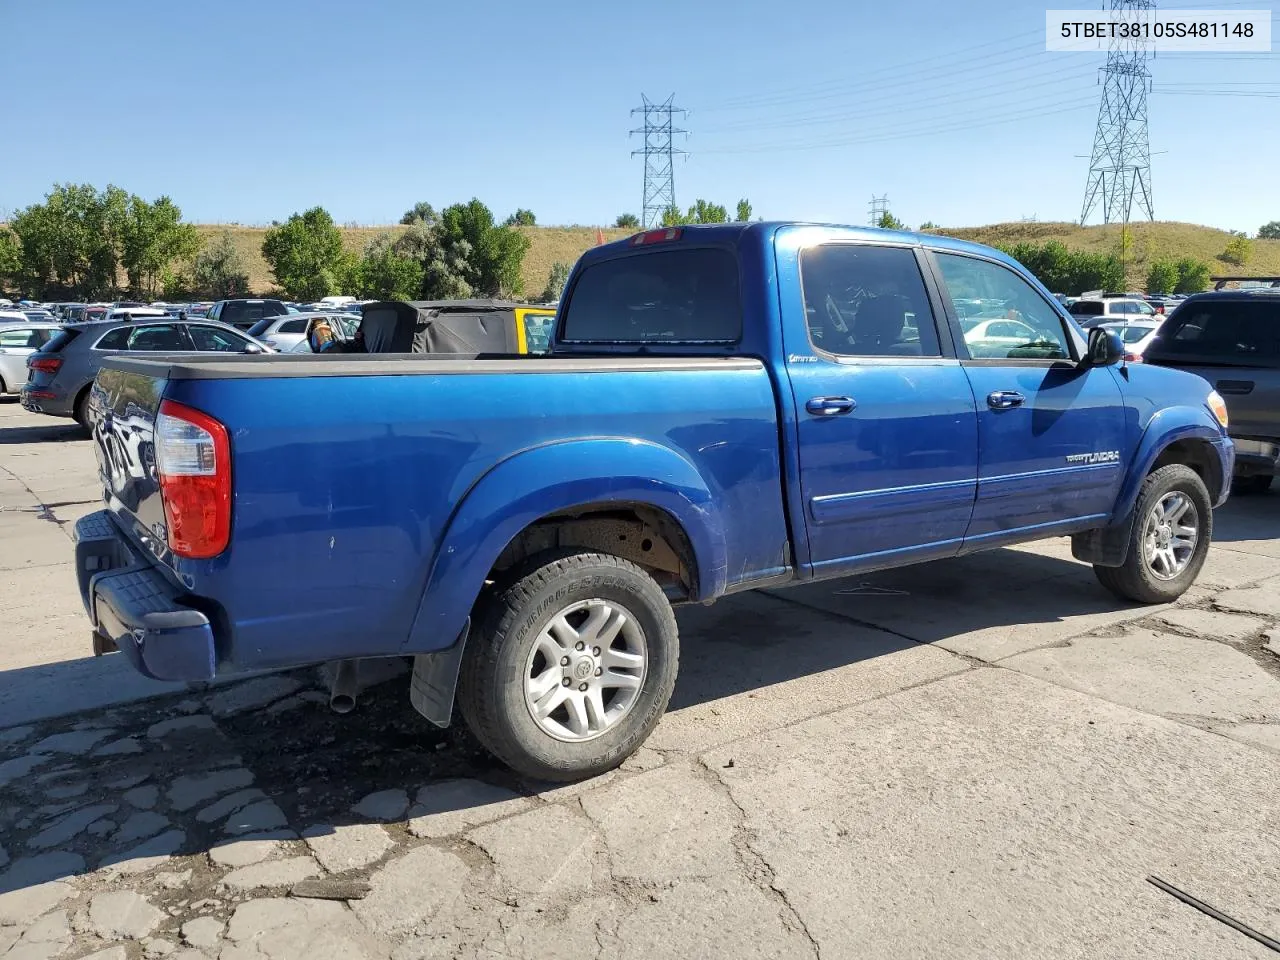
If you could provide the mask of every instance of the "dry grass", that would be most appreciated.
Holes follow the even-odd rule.
[[[1130,289],[1143,286],[1148,263],[1156,258],[1191,256],[1208,263],[1213,274],[1257,274],[1280,275],[1280,240],[1254,240],[1252,258],[1241,268],[1218,259],[1231,235],[1213,228],[1176,222],[1132,223],[1133,242],[1128,284]],[[965,228],[941,228],[937,233],[988,244],[1059,240],[1070,248],[1098,252],[1119,253],[1120,226],[1116,225],[1081,227],[1070,223],[1022,222]],[[583,252],[596,244],[596,227],[520,227],[532,242],[523,266],[525,295],[537,296],[545,286],[554,262],[573,263]],[[266,228],[203,225],[197,227],[207,239],[227,230],[249,266],[251,289],[259,294],[272,290],[275,284],[260,251]],[[345,248],[358,253],[370,239],[384,231],[399,232],[400,226],[342,228]],[[608,228],[600,230],[606,242],[624,237],[633,231]]]
[[[1253,255],[1244,266],[1235,266],[1219,259],[1231,235],[1224,231],[1205,226],[1176,222],[1131,223],[1132,259],[1128,266],[1128,289],[1143,288],[1149,263],[1160,258],[1192,257],[1208,264],[1212,275],[1280,275],[1280,240],[1253,240]],[[1082,227],[1069,223],[1041,222],[1017,222],[970,228],[940,228],[937,233],[987,244],[1027,242],[1041,243],[1057,239],[1069,248],[1101,253],[1119,254],[1121,227],[1117,224]]]

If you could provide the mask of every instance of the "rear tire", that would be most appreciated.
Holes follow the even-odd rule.
[[[73,416],[75,421],[85,430],[89,430],[89,424],[87,418],[87,407],[89,396],[90,388],[86,387],[77,397],[73,406]]]
[[[458,704],[471,731],[486,748],[515,771],[543,781],[571,781],[601,774],[619,765],[643,743],[661,718],[673,689],[678,668],[679,640],[673,611],[660,586],[639,566],[612,555],[584,552],[536,557],[478,604],[476,628],[467,641],[460,672]]]
[[[1233,492],[1242,495],[1261,495],[1266,493],[1271,489],[1274,479],[1272,475],[1255,475],[1246,477],[1238,477],[1233,480]]]
[[[1188,465],[1172,464],[1154,471],[1145,478],[1133,510],[1133,523],[1126,559],[1121,567],[1094,566],[1094,572],[1100,583],[1119,598],[1143,603],[1168,603],[1180,597],[1194,582],[1204,562],[1211,542],[1213,521],[1210,495],[1201,479]]]

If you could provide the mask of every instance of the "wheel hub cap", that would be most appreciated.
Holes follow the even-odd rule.
[[[1161,580],[1172,580],[1184,572],[1195,554],[1199,538],[1199,513],[1188,495],[1180,491],[1173,491],[1163,496],[1152,508],[1144,524],[1142,547],[1144,561],[1152,575]]]
[[[524,673],[524,694],[530,716],[542,731],[561,741],[587,741],[606,733],[635,706],[647,672],[647,653],[645,635],[630,611],[613,601],[594,599],[571,604],[552,616],[535,639]]]

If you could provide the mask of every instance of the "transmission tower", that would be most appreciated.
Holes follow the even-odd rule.
[[[631,130],[631,135],[641,134],[643,138],[642,149],[632,151],[632,156],[642,155],[644,159],[644,184],[641,221],[643,227],[648,228],[661,224],[663,213],[675,203],[673,158],[677,155],[686,155],[686,151],[675,149],[673,140],[678,135],[687,135],[687,131],[674,127],[674,115],[687,113],[684,109],[673,106],[673,95],[663,102],[657,103],[642,95],[643,106],[631,110],[632,115],[643,113],[643,127]]]
[[[873,195],[870,202],[869,211],[869,220],[870,226],[877,227],[880,223],[883,215],[889,212],[888,199],[887,195],[876,197]]]
[[[1110,41],[1106,66],[1101,70],[1102,96],[1080,222],[1084,224],[1101,199],[1104,223],[1120,222],[1128,224],[1135,200],[1150,221],[1154,219],[1152,199],[1147,105],[1151,75],[1145,63],[1150,55],[1150,40],[1114,38]],[[1154,0],[1110,0],[1111,12],[1139,17],[1155,9]]]

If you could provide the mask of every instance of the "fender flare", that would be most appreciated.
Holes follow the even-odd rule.
[[[1188,406],[1178,406],[1161,409],[1150,420],[1140,439],[1121,487],[1113,513],[1113,523],[1121,523],[1133,509],[1143,482],[1161,453],[1173,443],[1187,439],[1200,439],[1212,444],[1220,444],[1224,438],[1222,429],[1208,411]],[[1229,478],[1223,477],[1219,481],[1224,482]]]
[[[722,520],[710,485],[690,462],[670,447],[638,439],[605,437],[557,442],[526,450],[498,463],[473,484],[455,508],[441,536],[403,653],[428,653],[451,646],[459,635],[490,570],[508,544],[529,525],[550,514],[580,506],[612,503],[642,503],[668,513],[683,529],[692,548],[697,579],[696,600],[722,594],[727,581],[727,559]]]

